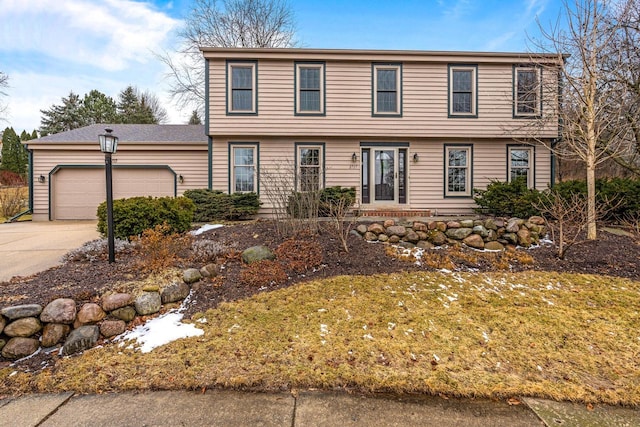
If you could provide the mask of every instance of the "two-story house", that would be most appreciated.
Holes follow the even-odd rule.
[[[264,194],[274,170],[289,171],[296,176],[292,181],[299,191],[337,185],[355,187],[361,210],[379,212],[451,214],[470,213],[474,205],[472,188],[484,188],[492,180],[511,180],[521,176],[531,188],[545,189],[552,181],[553,157],[548,147],[558,136],[558,121],[555,114],[558,101],[557,69],[563,59],[552,56],[506,53],[355,50],[202,48],[206,64],[206,132],[209,139],[211,159],[210,180],[212,188],[230,193],[252,191]],[[269,202],[263,197],[263,213],[269,213]]]

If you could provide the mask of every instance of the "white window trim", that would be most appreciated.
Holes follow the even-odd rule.
[[[227,113],[236,114],[257,114],[257,62],[229,62],[227,65]],[[248,110],[233,110],[233,76],[233,67],[244,68],[251,68],[252,78],[252,97],[251,95],[252,108]]]
[[[316,115],[325,113],[325,63],[296,63],[296,67],[295,71],[296,75],[296,114],[301,115]],[[301,101],[300,96],[301,92],[300,83],[300,70],[304,68],[307,69],[319,69],[320,80],[319,83],[319,95],[320,101],[319,110],[301,110]]]
[[[302,165],[300,164],[302,156],[301,155],[301,150],[306,149],[317,149],[319,152],[318,164],[319,176],[319,183],[318,181],[319,188],[316,190],[322,190],[324,187],[324,172],[323,168],[324,162],[324,147],[321,145],[313,145],[297,145],[297,151],[296,155],[297,159],[297,163],[296,167],[297,177],[296,181],[297,191],[302,191],[301,184],[301,173]]]
[[[231,143],[231,149],[229,161],[231,165],[230,188],[230,194],[239,193],[248,193],[253,192],[258,193],[258,158],[259,152],[257,144],[235,144]],[[235,165],[235,149],[246,149],[249,148],[253,150],[253,165],[249,166],[253,169],[253,191],[235,191],[236,177],[236,168],[240,167],[241,168],[248,167],[245,165]]]
[[[471,179],[472,155],[472,146],[464,146],[452,145],[450,146],[446,146],[445,153],[445,196],[452,197],[470,197],[472,184]],[[453,150],[458,151],[467,151],[466,159],[467,161],[465,168],[465,180],[466,186],[465,191],[449,191],[449,171],[450,167],[449,162],[449,152]],[[462,167],[453,167],[457,169]]]
[[[530,67],[515,67],[514,78],[514,86],[513,90],[514,94],[514,109],[513,113],[514,117],[536,117],[540,116],[541,108],[541,91],[542,87],[541,68],[532,66]],[[523,112],[519,112],[518,81],[520,71],[528,72],[532,71],[536,73],[537,87],[535,92],[536,96],[536,101],[534,111],[530,113]]]
[[[477,66],[451,65],[449,69],[449,115],[457,117],[477,117]],[[453,102],[453,79],[454,71],[472,71],[471,81],[472,85],[471,90],[471,112],[455,112]]]
[[[402,68],[400,64],[373,64],[373,77],[372,81],[373,85],[372,89],[373,105],[373,114],[377,116],[397,116],[401,115],[402,107],[402,92],[401,94]],[[377,102],[377,92],[378,94],[377,85],[377,76],[378,70],[396,70],[396,111],[387,111],[379,112]]]
[[[508,148],[508,160],[507,158],[508,165],[507,178],[510,183],[511,181],[511,173],[513,168],[512,165],[512,150],[529,151],[529,163],[527,168],[528,172],[527,177],[527,188],[534,188],[534,176],[535,152],[533,147],[524,147],[514,146]],[[522,167],[518,167],[514,169],[526,169]]]

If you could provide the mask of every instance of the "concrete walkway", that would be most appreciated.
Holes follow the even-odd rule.
[[[5,223],[0,223],[0,282],[8,280],[15,276],[28,276],[60,264],[61,257],[71,250],[80,247],[83,243],[99,238],[97,230],[96,221],[69,221],[39,222],[23,221],[25,222]]]
[[[485,427],[552,426],[575,427],[602,426],[630,427],[640,425],[640,412],[626,408],[599,406],[589,411],[584,405],[556,402],[539,399],[527,399],[520,405],[510,406],[503,402],[484,400],[454,399],[426,396],[396,397],[366,397],[344,393],[312,392],[264,394],[209,390],[205,393],[182,391],[167,391],[75,396],[71,393],[27,396],[0,400],[0,424],[17,427],[46,426],[106,426],[123,425],[156,426],[275,426],[299,427],[346,426],[446,426]]]

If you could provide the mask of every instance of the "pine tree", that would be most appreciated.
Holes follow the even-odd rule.
[[[80,111],[84,121],[87,125],[94,124],[104,124],[116,122],[116,103],[112,98],[97,90],[92,90],[87,94],[85,94]]]
[[[71,91],[67,98],[62,97],[62,105],[53,105],[49,110],[41,110],[42,114],[40,132],[44,135],[57,133],[74,129],[87,125],[87,122],[82,115],[82,101],[78,95]]]
[[[192,114],[188,122],[189,125],[202,125],[202,122],[197,110],[193,110]]]
[[[152,109],[145,94],[141,94],[138,89],[132,86],[128,86],[119,94],[117,106],[117,120],[119,123],[130,124],[157,124],[158,120],[154,116]]]
[[[31,135],[31,139],[35,139],[39,138],[37,130],[34,129]]]

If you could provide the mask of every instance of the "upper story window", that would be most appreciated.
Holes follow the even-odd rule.
[[[296,94],[295,101],[296,109],[295,113],[301,115],[311,114],[312,115],[320,115],[325,113],[324,99],[325,95],[325,63],[302,63],[300,62],[295,64]]]
[[[471,65],[449,65],[449,117],[477,117],[477,66]]]
[[[471,162],[472,150],[471,146],[445,146],[445,157],[446,161],[445,168],[445,196],[458,196],[467,197],[471,196]]]
[[[258,177],[257,172],[258,144],[230,144],[230,169],[231,173],[230,180],[230,193],[257,192]]]
[[[230,62],[227,63],[227,114],[257,114],[257,62]]]
[[[323,145],[312,145],[302,144],[296,146],[298,163],[297,172],[297,178],[298,190],[302,192],[317,191],[323,187]]]
[[[514,117],[538,117],[541,113],[541,70],[536,67],[514,67]]]
[[[373,64],[372,68],[373,72],[373,86],[372,90],[373,94],[373,115],[388,116],[388,115],[397,116],[402,115],[402,99],[401,95],[402,89],[402,66],[399,64]]]
[[[523,180],[530,189],[534,186],[533,177],[533,166],[534,152],[532,147],[508,147],[509,164],[508,165],[508,177],[509,183],[518,179]]]

